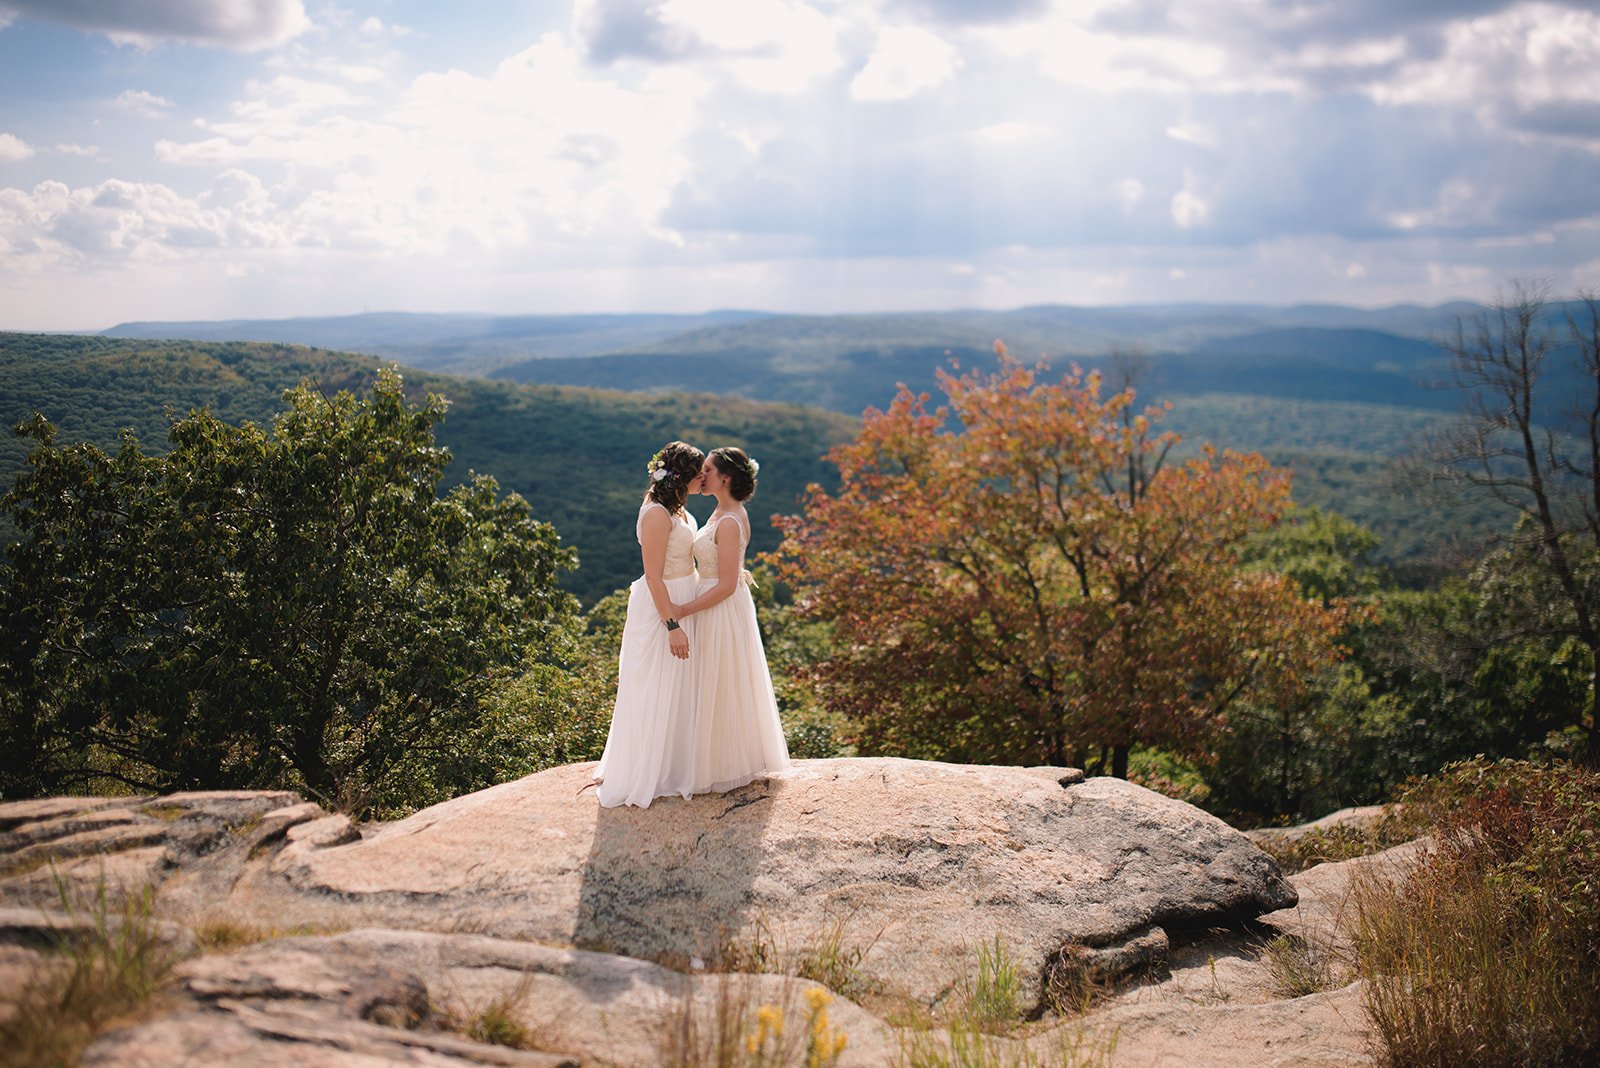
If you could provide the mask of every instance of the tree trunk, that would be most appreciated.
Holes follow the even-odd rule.
[[[1112,776],[1126,780],[1127,776],[1129,757],[1131,745],[1127,743],[1120,743],[1113,748],[1112,759]]]
[[[324,736],[326,728],[326,718],[318,716],[301,722],[294,731],[292,749],[294,766],[305,782],[307,788],[319,801],[326,802],[331,801],[334,788],[333,778],[324,751]]]

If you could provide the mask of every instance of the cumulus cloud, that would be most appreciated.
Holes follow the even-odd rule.
[[[44,185],[0,193],[0,273],[23,263],[205,263],[205,278],[325,277],[334,293],[397,263],[479,307],[493,294],[559,293],[597,311],[605,292],[677,294],[682,300],[774,307],[878,306],[1155,298],[1177,285],[1188,299],[1389,299],[1490,272],[1600,262],[1600,15],[1583,5],[1477,0],[1406,5],[1348,0],[1364,20],[1330,0],[1223,0],[981,3],[956,0],[577,0],[571,21],[491,64],[431,65],[418,40],[418,76],[400,77],[392,25],[364,12],[318,17],[328,28],[245,72],[235,97],[198,113],[137,89],[124,94],[124,107],[173,119],[155,149],[166,183]],[[433,300],[394,270],[384,282]]]
[[[11,162],[19,162],[30,158],[35,155],[35,149],[23,140],[9,133],[0,133],[0,163]]]
[[[938,35],[922,28],[909,27],[886,27],[879,31],[875,48],[867,62],[851,83],[851,93],[857,100],[872,101],[904,100],[937,86],[953,75],[961,63],[953,47]]]
[[[505,250],[555,258],[599,256],[639,242],[671,244],[678,239],[659,225],[662,209],[687,165],[683,145],[706,85],[686,73],[656,72],[643,92],[594,75],[572,42],[552,33],[482,76],[456,71],[424,74],[394,97],[388,86],[289,74],[253,83],[227,119],[205,121],[197,139],[158,141],[157,157],[165,163],[198,168],[292,168],[295,178],[268,191],[273,210],[293,219],[300,237],[325,247],[387,249],[416,254],[442,254],[450,249]]]
[[[838,27],[830,17],[802,0],[576,0],[573,27],[589,61],[602,65],[631,60],[658,64],[691,63],[696,70],[727,78],[741,87],[776,93],[797,93],[842,64],[837,43]]]
[[[8,15],[49,20],[84,30],[104,33],[116,40],[151,45],[167,39],[246,50],[274,47],[296,37],[310,26],[302,0],[0,0],[0,18]]]
[[[907,14],[948,24],[970,24],[1003,22],[1035,14],[1049,7],[1049,0],[892,0],[887,6],[891,12]]]
[[[118,108],[148,118],[157,117],[173,107],[174,101],[143,90],[128,89],[122,92],[111,102]]]
[[[1173,220],[1179,228],[1187,230],[1206,225],[1210,221],[1211,207],[1208,201],[1201,196],[1195,176],[1190,172],[1186,172],[1182,188],[1171,196],[1170,203],[1170,212]]]
[[[1600,13],[1586,0],[1430,0],[1399,4],[1384,0],[1307,0],[1292,5],[1263,0],[1134,0],[1085,8],[1064,4],[988,31],[991,44],[1059,80],[1108,92],[1138,89],[1179,94],[1288,92],[1305,98],[1354,91],[1385,105],[1476,103],[1492,95],[1525,109],[1573,101],[1600,102]]]
[[[574,7],[574,25],[589,59],[600,64],[631,58],[659,61],[681,59],[693,56],[698,50],[697,38],[688,27],[669,24],[661,12],[665,0],[577,0]]]
[[[229,214],[185,197],[160,183],[137,183],[113,179],[91,186],[72,188],[59,181],[43,181],[30,190],[0,189],[0,239],[11,249],[7,273],[28,273],[109,260],[168,258],[175,249],[217,247],[230,243],[249,243],[249,234],[232,224]]]

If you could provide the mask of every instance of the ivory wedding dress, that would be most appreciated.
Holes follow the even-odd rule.
[[[614,807],[626,803],[646,808],[657,797],[673,793],[689,798],[697,784],[694,657],[698,656],[697,621],[693,616],[681,623],[691,642],[690,660],[677,659],[670,651],[668,635],[652,599],[644,576],[631,584],[621,644],[617,693],[606,747],[595,773],[601,806]],[[675,517],[669,534],[663,576],[669,601],[685,604],[696,596],[697,582],[694,570],[695,519],[687,514]],[[664,506],[649,500],[640,509],[635,536],[642,541],[642,522],[647,510]]]
[[[689,661],[694,675],[696,739],[696,792],[728,790],[747,783],[762,773],[784,770],[788,765],[788,754],[750,590],[743,580],[734,594],[690,618],[695,624]],[[738,529],[741,555],[747,544],[745,528],[736,516],[729,514],[707,525],[694,539],[693,550],[699,573],[698,594],[718,584],[718,548],[714,538],[717,526],[731,520]]]

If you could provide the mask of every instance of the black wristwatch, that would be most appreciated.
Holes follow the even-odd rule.
[[[665,626],[668,631],[680,630],[680,623],[675,619],[670,618],[665,621]]]

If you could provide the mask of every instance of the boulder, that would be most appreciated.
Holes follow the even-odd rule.
[[[361,826],[286,792],[203,792],[155,798],[59,799],[0,804],[0,1002],[51,957],[44,947],[84,934],[85,905],[145,886],[157,886],[157,933],[185,958],[157,1010],[97,1039],[83,1064],[159,1063],[532,1065],[694,1062],[664,1051],[692,1020],[702,1039],[721,1019],[746,1028],[755,1008],[776,1007],[799,1035],[818,978],[834,991],[829,1024],[850,1037],[840,1065],[878,1065],[904,1057],[900,1035],[880,1017],[957,1007],[978,978],[980,952],[1000,946],[1018,969],[1021,1009],[1040,1015],[1058,994],[1134,972],[1160,976],[1204,930],[1294,906],[1296,890],[1246,837],[1197,809],[1116,779],[1086,779],[1074,769],[970,766],[878,758],[810,761],[725,794],[659,799],[648,809],[601,809],[588,785],[593,764],[556,768],[432,807],[393,824]],[[497,1004],[523,1029],[525,1050],[470,1040],[464,1023]],[[1121,1023],[1150,1037],[1168,1024],[1130,1010]],[[1301,1034],[1299,1014],[1262,1021],[1261,1026]],[[995,1046],[1020,1057],[1033,1040],[1019,1035]],[[81,905],[60,912],[60,888]]]
[[[740,1048],[763,1004],[783,1010],[791,1028],[804,1035],[804,992],[817,984],[778,975],[723,976],[684,975],[645,961],[478,936],[364,928],[334,936],[290,938],[186,962],[178,967],[178,1011],[107,1034],[87,1050],[83,1065],[226,1063],[238,1068],[307,1064],[348,1065],[406,1062],[445,1065],[523,1065],[540,1068],[589,1064],[649,1065],[663,1063],[686,1018],[704,1032],[724,1019]],[[829,1026],[849,1036],[841,1068],[889,1064],[897,1047],[891,1029],[842,998],[829,1005]],[[487,1007],[498,1004],[522,1031],[524,1050],[468,1041],[457,1033]]]
[[[647,809],[603,809],[584,786],[594,765],[558,767],[430,808],[348,844],[326,844],[315,834],[275,856],[271,874],[296,896],[363,909],[364,916],[395,925],[471,930],[666,962],[794,955],[830,942],[849,954],[862,988],[935,1005],[976,975],[978,946],[999,940],[1020,971],[1028,1004],[1041,1008],[1052,994],[1044,980],[1091,948],[1116,971],[1160,966],[1166,931],[1233,922],[1292,905],[1296,895],[1271,860],[1221,820],[1120,779],[1085,779],[1069,769],[971,766],[893,759],[798,760],[790,771],[720,795],[659,799]]]

